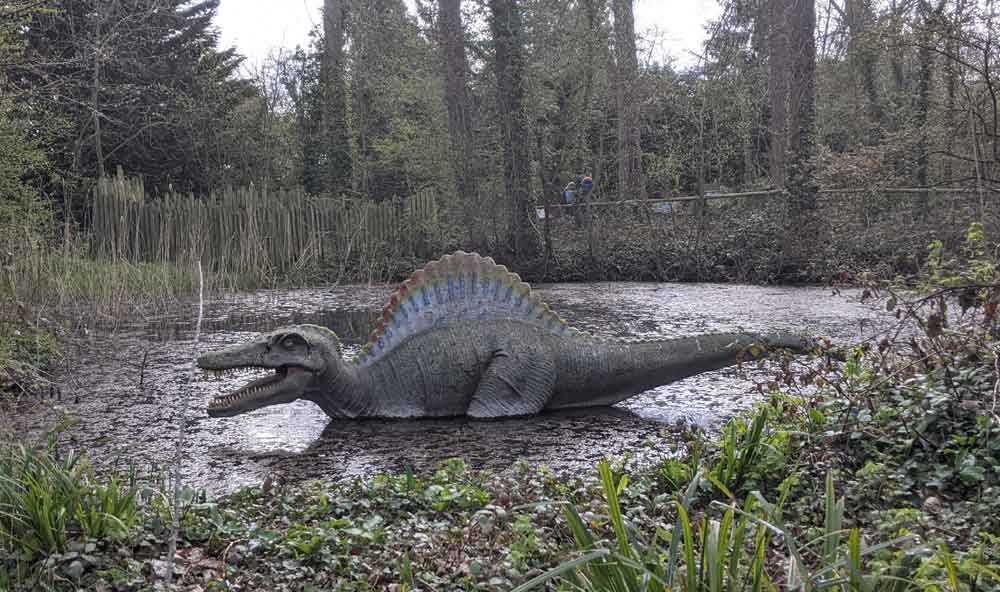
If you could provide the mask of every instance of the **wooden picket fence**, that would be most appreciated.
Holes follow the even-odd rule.
[[[95,188],[91,216],[92,250],[95,257],[132,262],[174,262],[200,260],[211,269],[235,273],[268,271],[285,272],[311,265],[344,261],[360,254],[379,250],[408,255],[423,255],[428,230],[436,224],[438,214],[435,193],[425,190],[407,198],[380,202],[310,196],[301,191],[278,191],[257,187],[222,190],[203,198],[182,194],[171,194],[154,199],[147,197],[142,181],[119,174],[114,177],[102,179]]]

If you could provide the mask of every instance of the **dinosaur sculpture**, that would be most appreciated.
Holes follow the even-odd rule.
[[[245,344],[202,355],[197,361],[200,368],[217,371],[253,367],[274,370],[269,374],[208,403],[210,417],[230,416],[299,399],[311,400],[334,418],[461,416],[488,418],[534,414],[546,409],[610,405],[657,386],[763,355],[766,346],[802,351],[809,345],[806,339],[786,334],[767,336],[739,333],[713,334],[657,341],[629,342],[597,338],[568,326],[520,278],[489,258],[460,251],[430,263],[418,271],[393,294],[367,344],[351,362],[342,359],[340,339],[331,330],[315,325],[289,326],[261,336]]]

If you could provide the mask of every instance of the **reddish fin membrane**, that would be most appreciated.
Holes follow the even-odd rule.
[[[488,257],[483,257],[476,253],[457,252],[430,262],[404,282],[388,301],[376,326],[355,361],[359,366],[366,366],[381,358],[408,338],[440,326],[458,323],[506,319],[534,325],[558,335],[583,335],[579,331],[569,326],[553,311],[517,275]]]

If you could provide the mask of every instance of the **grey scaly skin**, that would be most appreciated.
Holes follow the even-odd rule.
[[[315,402],[332,418],[384,417],[397,418],[460,416],[487,418],[536,414],[542,410],[611,405],[652,388],[698,374],[754,359],[776,347],[801,352],[811,345],[808,340],[791,334],[763,335],[744,333],[711,334],[659,341],[629,342],[597,339],[586,334],[560,335],[510,318],[441,326],[408,338],[387,355],[366,366],[342,359],[340,341],[332,331],[315,325],[290,326],[262,335],[250,342],[200,356],[198,366],[215,371],[252,367],[271,369],[275,372],[210,402],[207,413],[214,417],[232,416],[267,406],[303,399]]]

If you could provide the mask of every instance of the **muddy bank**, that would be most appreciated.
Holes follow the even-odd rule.
[[[211,377],[192,370],[194,306],[154,318],[119,320],[115,326],[93,326],[79,332],[66,349],[70,361],[57,377],[63,398],[50,404],[29,406],[9,419],[19,432],[39,432],[72,416],[71,425],[60,434],[60,442],[88,450],[100,467],[129,461],[145,467],[166,465],[172,457],[175,414],[182,400],[187,406],[190,420],[184,470],[190,484],[221,494],[268,477],[340,479],[390,470],[432,470],[444,457],[461,456],[473,467],[505,470],[518,460],[547,465],[561,474],[589,470],[600,456],[630,454],[636,463],[646,464],[675,453],[679,440],[677,423],[710,427],[749,407],[757,397],[754,381],[765,378],[768,370],[720,370],[652,390],[615,407],[494,422],[474,422],[462,419],[405,421],[331,421],[312,403],[301,401],[232,418],[210,419],[204,410],[209,398],[246,381],[248,374]],[[829,336],[842,343],[871,334],[880,323],[878,314],[856,302],[856,293],[832,294],[829,289],[697,284],[592,283],[539,286],[544,298],[570,323],[600,335],[619,337],[670,337],[725,330],[792,330]],[[389,287],[338,287],[235,295],[206,303],[201,350],[216,348],[289,323],[311,322],[331,327],[346,341],[346,355],[353,355],[369,331],[371,320],[391,291]]]

